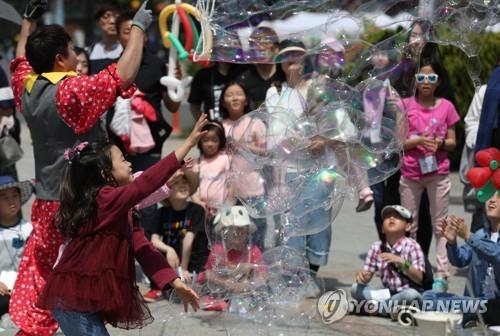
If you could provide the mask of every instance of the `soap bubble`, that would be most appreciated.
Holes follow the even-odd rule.
[[[314,286],[324,289],[302,255],[288,246],[265,247],[263,236],[282,245],[296,237],[311,235],[327,229],[334,221],[348,193],[385,180],[400,169],[403,156],[403,146],[408,130],[404,99],[415,94],[414,76],[428,44],[453,46],[462,50],[466,56],[467,71],[474,85],[479,86],[480,66],[478,36],[489,26],[497,23],[499,16],[498,1],[475,0],[434,2],[434,9],[428,12],[411,2],[394,0],[382,1],[369,1],[347,12],[336,2],[319,0],[297,1],[265,1],[233,0],[218,2],[212,7],[204,0],[197,2],[207,16],[204,26],[214,36],[210,60],[221,62],[267,64],[293,60],[301,64],[299,85],[275,87],[262,106],[238,119],[228,135],[228,170],[222,175],[211,179],[205,189],[209,216],[206,226],[213,255],[212,275],[228,279],[225,290],[213,281],[204,281],[206,293],[214,299],[212,306],[223,305],[224,328],[235,335],[242,325],[250,326],[258,334],[267,334],[273,328],[292,326],[308,328],[313,314],[302,305]],[[262,254],[262,261],[234,258],[225,244],[228,238],[213,220],[215,214],[226,210],[236,203],[244,206],[256,231],[239,237],[247,240],[241,255],[248,257],[256,245]],[[304,49],[280,53],[280,43],[289,38],[303,42]],[[403,8],[405,12],[396,23],[383,23],[387,13],[395,8]],[[378,28],[390,29],[373,38]],[[256,276],[264,270],[265,280]],[[234,262],[228,263],[228,255]]]

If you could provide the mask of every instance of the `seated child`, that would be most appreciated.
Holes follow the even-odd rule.
[[[189,170],[184,170],[179,177],[169,181],[169,193],[163,207],[159,209],[159,217],[157,221],[155,229],[152,235],[151,242],[157,249],[166,254],[167,261],[172,268],[178,270],[179,275],[186,283],[191,284],[191,274],[201,272],[208,256],[208,244],[205,232],[205,216],[204,209],[198,204],[189,201],[190,196],[195,192],[198,186],[198,179],[196,174]],[[145,298],[150,297],[145,294]]]
[[[441,293],[434,291],[428,291],[423,294],[424,299],[433,302],[433,306],[429,309],[437,310],[441,307],[448,307],[448,303],[455,301],[486,300],[497,303],[500,298],[500,246],[499,242],[500,216],[500,192],[498,191],[485,203],[485,211],[489,222],[483,228],[471,233],[463,218],[451,215],[441,220],[438,226],[439,234],[447,239],[447,250],[450,263],[456,267],[465,267],[469,265],[468,280],[474,293],[470,293],[466,288],[463,296],[455,295],[451,293]],[[464,314],[464,323],[477,317],[475,313]],[[465,241],[464,245],[458,247],[457,240],[457,235]],[[439,300],[443,304],[438,305]]]
[[[221,240],[213,245],[208,258],[205,268],[205,273],[209,288],[222,293],[241,294],[246,292],[250,292],[260,287],[265,285],[266,277],[266,270],[261,252],[257,245],[252,242],[252,233],[255,232],[255,225],[251,222],[246,208],[242,206],[233,206],[230,208],[222,211],[217,214],[214,220],[215,230],[220,236]]]
[[[21,205],[27,202],[32,194],[33,189],[30,181],[16,182],[12,176],[0,176],[0,270],[0,316],[7,313],[9,309],[10,294],[12,290],[16,278],[19,265],[23,254],[26,241],[33,230],[32,224],[24,220],[21,215]]]
[[[390,308],[400,305],[409,305],[420,304],[421,294],[414,288],[413,284],[421,285],[424,277],[425,267],[424,255],[420,246],[416,241],[408,237],[411,226],[412,216],[409,210],[399,205],[391,205],[383,208],[382,212],[384,240],[373,243],[366,258],[363,270],[358,271],[356,275],[356,283],[352,284],[351,293],[352,298],[359,301],[374,300],[384,300],[394,305]],[[380,277],[386,293],[374,293],[375,289],[368,285],[376,271]],[[389,312],[379,312],[382,316]]]

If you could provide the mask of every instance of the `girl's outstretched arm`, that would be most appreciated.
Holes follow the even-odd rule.
[[[115,218],[125,211],[129,211],[133,207],[158,189],[181,167],[181,162],[193,146],[194,148],[200,137],[206,133],[201,131],[206,123],[206,116],[202,115],[196,124],[193,130],[181,147],[149,168],[145,171],[131,183],[124,186],[118,187],[107,186],[102,188],[98,197],[98,204],[100,204],[100,211],[111,218]]]
[[[202,114],[196,123],[191,133],[181,146],[176,150],[175,149],[175,154],[178,160],[178,161],[182,161],[193,147],[196,146],[200,139],[207,131],[202,131],[203,127],[207,124],[207,118],[206,114]]]

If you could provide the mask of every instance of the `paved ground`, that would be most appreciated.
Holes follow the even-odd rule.
[[[111,335],[189,335],[202,334],[207,336],[212,335],[372,335],[390,335],[413,334],[412,328],[403,328],[387,319],[371,317],[348,316],[338,322],[328,325],[322,324],[317,316],[306,325],[299,320],[293,319],[285,319],[288,325],[278,325],[264,326],[245,321],[233,321],[218,314],[204,312],[193,314],[182,314],[180,305],[170,305],[167,300],[149,305],[155,317],[155,322],[141,331],[125,331],[110,328]],[[362,257],[367,251],[370,245],[376,238],[376,231],[372,220],[373,210],[359,214],[355,213],[355,201],[347,199],[341,211],[333,225],[333,236],[330,259],[328,265],[320,269],[319,276],[324,282],[327,290],[342,288],[348,290],[353,282],[355,271],[362,266],[363,261]],[[25,155],[18,165],[20,179],[33,178],[33,160],[31,143],[27,129],[24,126],[22,135]],[[470,219],[470,215],[464,213],[461,203],[461,188],[457,174],[452,174],[452,202],[449,212]],[[450,281],[450,292],[462,293],[465,284],[464,271],[453,269]],[[170,151],[181,142],[177,139],[172,139],[166,142],[165,152]],[[305,303],[305,311],[314,311],[315,301],[311,300]],[[14,335],[11,330],[2,333],[2,335]],[[24,213],[29,214],[30,210],[27,205]],[[429,260],[434,261],[434,249]],[[472,334],[472,329],[465,334]]]

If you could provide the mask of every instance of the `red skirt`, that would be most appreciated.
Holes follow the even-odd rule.
[[[151,314],[139,291],[135,281],[135,271],[133,249],[131,243],[122,235],[115,233],[99,233],[74,238],[66,246],[58,263],[51,274],[37,304],[40,308],[52,310],[54,309],[81,312],[98,312],[104,321],[118,328],[127,329],[141,328],[153,321]]]

